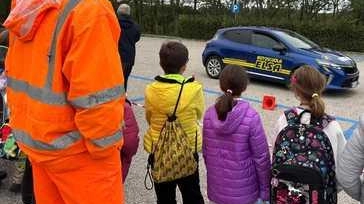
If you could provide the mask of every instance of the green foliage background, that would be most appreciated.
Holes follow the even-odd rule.
[[[133,18],[140,24],[144,33],[152,34],[177,36],[185,38],[208,40],[212,38],[217,29],[232,26],[263,26],[283,28],[293,30],[309,38],[322,46],[334,49],[348,51],[357,51],[364,52],[364,0],[251,0],[122,0],[122,3],[127,3],[131,5]],[[5,20],[10,8],[10,0],[0,0],[0,23]],[[237,16],[233,15],[229,9],[234,1],[241,6],[241,11]],[[116,10],[120,3],[115,0],[110,0]]]
[[[322,46],[345,51],[353,51],[364,52],[364,0],[352,0],[348,1],[342,0],[235,0],[241,7],[240,13],[236,16],[229,10],[234,0],[190,0],[188,5],[187,0],[125,0],[121,3],[129,3],[132,7],[132,14],[134,18],[142,27],[144,33],[163,35],[171,35],[186,38],[207,40],[212,38],[217,29],[232,26],[261,26],[276,27],[293,30],[309,38]],[[114,1],[115,8],[118,4]]]

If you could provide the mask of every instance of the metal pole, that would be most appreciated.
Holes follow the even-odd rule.
[[[235,10],[234,14],[234,20],[236,26],[237,24],[237,13]],[[234,4],[233,7],[235,7],[236,4],[237,6],[237,0],[234,0]],[[236,9],[232,9],[234,10]]]

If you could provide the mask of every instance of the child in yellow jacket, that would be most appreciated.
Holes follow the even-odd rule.
[[[156,81],[148,85],[145,92],[145,96],[146,118],[149,125],[149,128],[144,138],[144,148],[148,153],[152,153],[153,148],[153,144],[156,144],[165,121],[167,120],[167,115],[171,115],[174,109],[179,93],[181,87],[181,83],[188,81],[188,83],[185,83],[176,114],[182,127],[188,138],[189,145],[193,151],[197,145],[197,152],[201,152],[202,140],[198,122],[202,117],[204,106],[204,102],[203,89],[201,84],[197,82],[192,78],[186,78],[183,74],[187,67],[188,57],[188,50],[184,45],[178,42],[168,42],[163,44],[159,52],[160,60],[160,64],[165,74],[161,76],[156,77]],[[176,204],[176,187],[178,186],[181,192],[183,199],[183,203],[188,204],[200,204],[204,203],[200,190],[198,169],[193,175],[175,181],[160,183],[155,183],[155,188],[157,196],[158,204]]]

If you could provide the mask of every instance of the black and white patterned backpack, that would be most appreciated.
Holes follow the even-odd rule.
[[[337,204],[337,192],[335,174],[335,164],[333,150],[329,139],[323,130],[329,123],[335,119],[327,115],[319,119],[311,119],[310,124],[302,124],[301,119],[304,114],[309,114],[309,111],[305,110],[300,114],[297,113],[296,109],[292,109],[285,112],[285,114],[288,124],[279,134],[275,143],[273,155],[271,198],[271,204]]]

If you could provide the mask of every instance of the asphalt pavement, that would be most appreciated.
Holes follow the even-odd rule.
[[[291,106],[298,105],[298,102],[288,88],[282,85],[253,80],[242,97],[251,102],[261,115],[267,135],[271,134],[276,121],[284,109]],[[136,63],[128,87],[128,98],[137,103],[144,104],[144,88],[155,76],[163,73],[159,65],[158,53],[161,44],[168,39],[162,38],[143,37],[137,46],[137,54]],[[344,91],[333,91],[327,92],[324,96],[326,103],[328,113],[336,116],[346,134],[347,138],[351,137],[353,131],[356,127],[359,114],[364,112],[364,90],[362,87],[364,83],[364,77],[360,77],[360,81],[362,85],[355,89]],[[143,133],[146,131],[147,125],[144,119],[144,108],[135,105],[134,109],[140,128],[140,143],[138,153],[134,158],[125,184],[126,204],[152,204],[157,202],[153,191],[146,190],[144,186],[144,179],[146,171],[146,165],[147,155],[143,149]],[[190,54],[190,58],[187,70],[185,75],[194,75],[198,81],[202,82],[204,86],[207,106],[212,105],[219,94],[219,88],[218,81],[208,78],[202,65],[201,54],[204,48],[205,43],[201,41],[181,40],[188,47]],[[20,204],[20,196],[7,191],[10,181],[7,179],[0,187],[0,204]],[[264,95],[273,95],[277,98],[278,105],[277,109],[273,111],[269,111],[261,109],[261,101]],[[206,192],[206,173],[202,158],[200,156],[200,168],[201,188],[207,204],[208,202]],[[364,70],[364,54],[353,53],[349,54],[357,61],[362,74]],[[351,204],[358,203],[349,198],[344,192],[339,193],[339,204]],[[12,164],[9,162],[0,161],[0,169],[6,169],[11,173]],[[180,204],[180,196],[178,193],[179,202]]]

